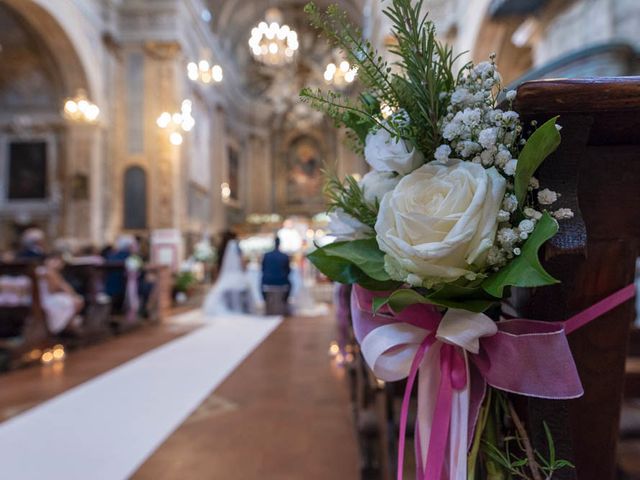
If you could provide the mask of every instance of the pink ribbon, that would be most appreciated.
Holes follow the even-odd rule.
[[[502,390],[528,396],[552,399],[567,399],[581,397],[583,390],[566,336],[635,296],[635,285],[629,285],[564,322],[545,322],[522,319],[507,320],[495,323],[482,314],[450,309],[444,316],[432,305],[415,304],[396,314],[385,306],[376,314],[372,313],[373,297],[387,295],[354,286],[351,301],[354,331],[366,360],[377,375],[387,382],[407,378],[401,411],[398,451],[398,480],[402,480],[407,420],[412,389],[418,378],[418,418],[416,425],[417,478],[425,480],[439,480],[443,478],[466,479],[466,457],[487,384]],[[437,383],[425,373],[439,377]],[[437,345],[440,351],[429,354]],[[475,330],[470,336],[467,330]]]

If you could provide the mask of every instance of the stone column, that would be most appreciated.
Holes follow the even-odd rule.
[[[217,105],[213,110],[211,118],[211,192],[211,229],[214,234],[222,231],[227,227],[226,212],[226,207],[222,199],[220,185],[226,180],[227,158],[225,127],[225,112]]]

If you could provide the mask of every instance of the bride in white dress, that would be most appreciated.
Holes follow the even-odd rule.
[[[226,246],[220,271],[216,282],[205,299],[203,306],[203,313],[208,316],[230,314],[255,313],[256,300],[252,287],[251,277],[243,268],[239,245],[236,240],[230,240]]]

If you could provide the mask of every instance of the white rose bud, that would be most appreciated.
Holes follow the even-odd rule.
[[[374,206],[377,199],[379,203],[385,194],[390,191],[393,190],[400,180],[400,177],[391,172],[380,172],[373,170],[364,175],[359,184],[363,191],[365,201]]]
[[[328,228],[329,232],[340,240],[353,240],[355,239],[371,237],[373,233],[371,228],[361,222],[357,219],[349,215],[341,209],[337,209],[329,214],[329,223]]]
[[[368,134],[365,141],[364,155],[367,162],[374,170],[388,172],[396,172],[403,175],[411,172],[423,164],[423,156],[413,147],[409,148],[405,141],[401,139],[393,138],[389,132],[383,128],[381,128],[375,132]]]

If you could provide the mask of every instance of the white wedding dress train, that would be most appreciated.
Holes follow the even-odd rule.
[[[207,316],[230,314],[254,314],[258,300],[255,295],[250,276],[243,268],[238,242],[233,240],[228,243],[224,253],[222,265],[216,282],[207,295],[203,304],[203,313]]]

